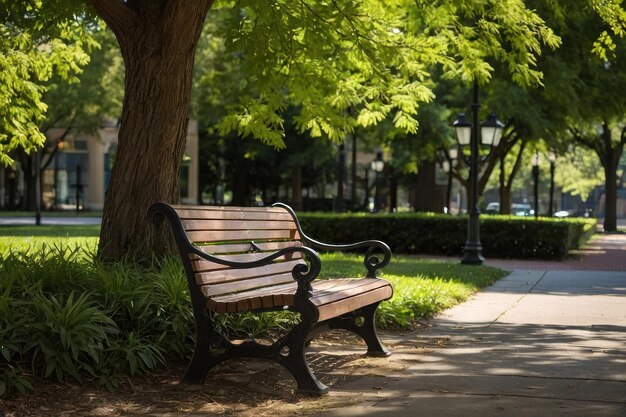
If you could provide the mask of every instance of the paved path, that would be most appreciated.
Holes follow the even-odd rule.
[[[626,271],[626,233],[618,233],[616,234],[599,234],[595,235],[588,244],[575,253],[580,257],[578,258],[561,261],[539,261],[509,260],[487,259],[485,264],[509,270],[523,269],[544,270],[562,270],[611,271]]]
[[[537,416],[626,417],[626,270],[623,266],[626,255],[626,234],[605,236],[593,242],[577,264],[581,270],[571,270],[569,263],[526,263],[527,269],[516,269],[512,274],[474,296],[471,300],[446,311],[432,321],[427,329],[402,336],[386,334],[383,338],[393,349],[391,372],[368,375],[366,368],[363,375],[335,386],[329,395],[352,405],[328,410],[323,416],[503,416],[524,417]],[[519,266],[505,261],[491,261],[504,267]],[[594,266],[597,271],[582,270]]]
[[[41,225],[86,225],[101,224],[101,217],[82,217],[78,216],[74,217],[47,217],[43,216],[41,220]],[[0,217],[0,225],[35,225],[35,217]]]

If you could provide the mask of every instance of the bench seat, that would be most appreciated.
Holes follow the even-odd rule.
[[[353,311],[368,305],[378,300],[391,298],[393,291],[387,280],[367,278],[359,279],[347,278],[342,279],[319,280],[312,283],[312,296],[308,299],[316,308],[319,314],[315,321],[321,321]],[[207,302],[207,310],[219,313],[236,313],[275,307],[294,307],[296,302],[297,283],[293,282],[280,285],[231,294],[227,294],[214,297]]]

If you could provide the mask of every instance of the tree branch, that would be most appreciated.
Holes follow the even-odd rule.
[[[570,126],[569,130],[572,135],[575,142],[595,152],[600,159],[603,166],[605,166],[606,158],[605,151],[602,146],[602,141],[596,139],[596,140],[585,135],[584,132]]]
[[[132,24],[136,14],[133,7],[137,7],[137,1],[130,0],[125,3],[120,0],[89,0],[89,2],[96,11],[99,16],[103,19],[116,35],[123,33],[125,27]]]
[[[508,189],[511,189],[513,181],[519,170],[521,166],[521,164],[523,152],[528,141],[522,140],[520,144],[520,148],[518,153],[514,164],[509,175],[509,177],[507,180],[507,184],[506,184]]]
[[[75,117],[74,118],[70,124],[60,136],[55,139],[55,146],[48,156],[47,160],[41,165],[40,170],[43,171],[48,167],[59,148],[60,143],[66,138],[69,133],[73,128],[73,124]]]

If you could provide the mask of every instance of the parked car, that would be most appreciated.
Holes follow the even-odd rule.
[[[500,203],[498,202],[490,202],[492,203],[488,203],[486,207],[484,212],[487,214],[499,214],[500,210]]]
[[[512,215],[521,216],[529,216],[534,215],[534,211],[531,206],[530,204],[520,203],[515,203],[511,205],[511,213]]]
[[[511,215],[520,216],[530,216],[534,215],[534,211],[530,204],[522,203],[515,203],[511,205],[511,212],[510,210]],[[488,203],[484,211],[485,214],[500,214],[500,202],[492,202]]]

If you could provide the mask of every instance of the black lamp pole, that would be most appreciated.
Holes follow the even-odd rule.
[[[35,183],[36,193],[35,197],[36,209],[36,225],[41,225],[41,166],[41,162],[40,151],[38,148],[35,153]]]
[[[550,182],[549,201],[548,216],[551,216],[550,217],[554,215],[554,186],[555,164],[555,160],[556,156],[552,153],[550,156]]]
[[[470,190],[468,202],[468,207],[469,215],[467,240],[464,249],[464,256],[461,263],[479,265],[483,263],[484,259],[482,255],[482,245],[480,241],[479,221],[480,211],[478,205],[478,162],[479,144],[478,131],[479,127],[478,118],[478,111],[480,107],[479,100],[479,89],[477,80],[473,81],[473,98],[471,106],[472,116],[472,122],[470,142]]]
[[[539,161],[539,156],[537,152],[534,159],[532,166],[532,173],[534,184],[534,215],[536,220],[539,214],[538,197],[538,191],[539,169],[538,165]]]
[[[380,211],[381,207],[381,197],[380,193],[381,183],[381,173],[383,172],[384,166],[383,154],[382,150],[378,150],[376,154],[376,159],[370,163],[371,167],[375,174],[375,183],[374,208],[374,212]]]
[[[478,186],[479,160],[484,161],[490,156],[495,147],[499,145],[504,124],[496,118],[495,113],[491,113],[487,119],[480,126],[482,132],[479,137],[478,111],[480,106],[479,101],[479,89],[478,82],[474,79],[473,88],[473,99],[471,104],[472,122],[468,121],[463,113],[459,114],[453,125],[457,137],[458,149],[458,156],[463,158],[469,166],[468,213],[469,214],[467,240],[464,247],[464,256],[461,262],[465,264],[481,265],[484,261],[482,254],[482,245],[480,241],[479,221],[480,211],[478,205]],[[489,148],[489,152],[485,157],[479,154],[481,144]],[[463,152],[462,148],[469,145],[470,149],[469,159]]]

